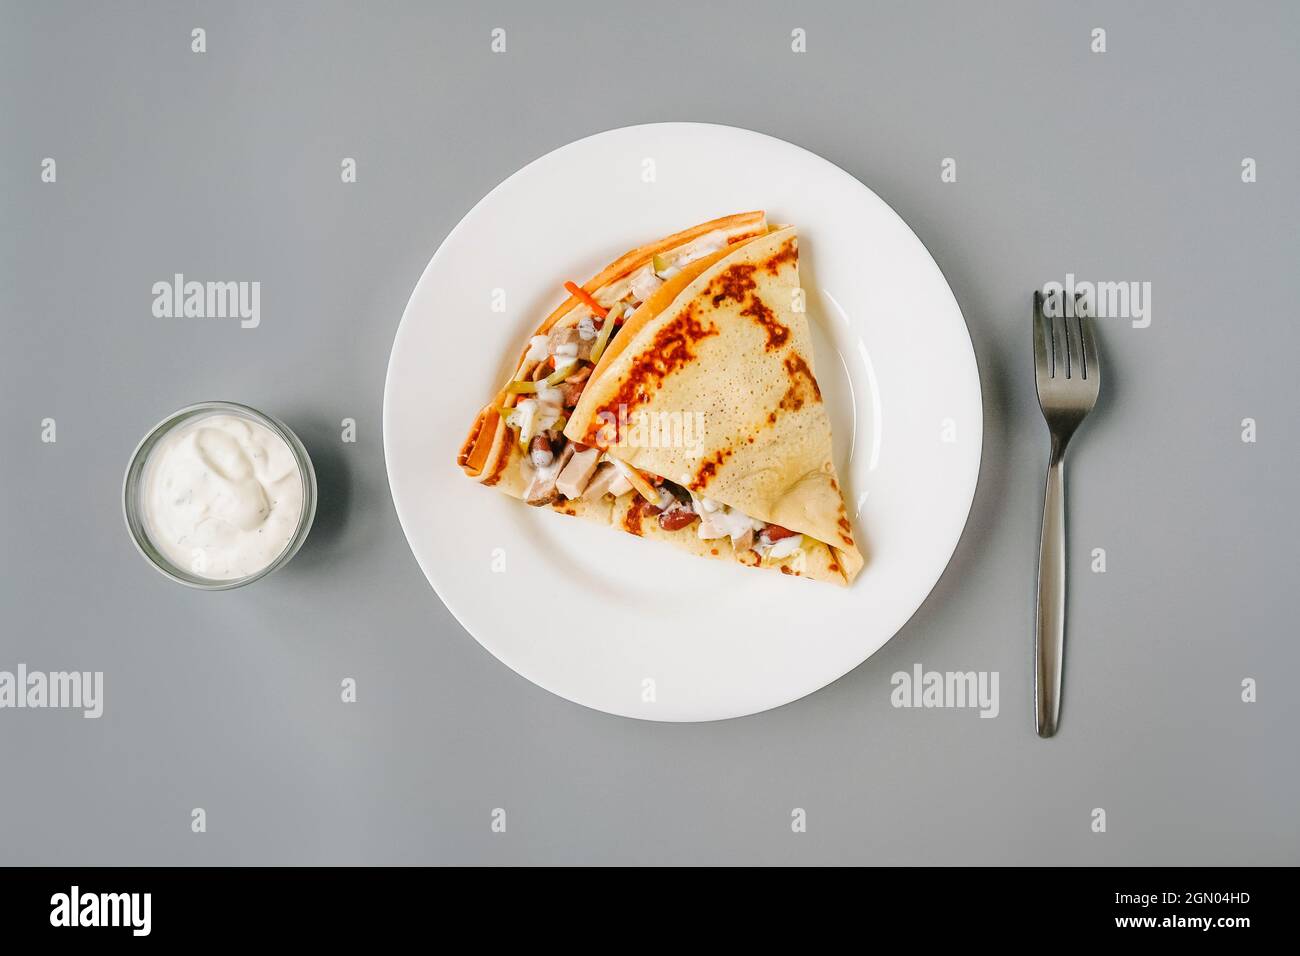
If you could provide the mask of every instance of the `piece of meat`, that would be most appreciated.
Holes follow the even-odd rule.
[[[532,468],[533,474],[523,493],[524,500],[529,505],[542,506],[554,503],[561,496],[557,486],[557,479],[574,453],[574,446],[572,442],[566,442],[564,447],[549,466],[542,468]]]
[[[620,475],[616,467],[608,462],[598,464],[596,472],[592,477],[583,493],[583,498],[598,498],[611,491],[613,485]]]
[[[532,478],[524,491],[524,499],[527,504],[535,506],[549,505],[558,499],[559,495],[556,485],[557,469],[553,467],[544,469],[536,469]]]
[[[553,328],[549,334],[548,343],[548,352],[553,355],[561,347],[579,342],[581,338],[580,334],[576,326],[566,325]]]
[[[581,381],[573,383],[567,380],[558,387],[562,393],[561,404],[566,408],[572,408],[577,404],[585,384],[585,382]]]
[[[548,352],[555,357],[556,366],[561,367],[568,362],[578,359],[589,359],[595,339],[583,339],[575,324],[556,328],[551,331],[548,343]],[[576,346],[576,353],[572,350]]]
[[[556,482],[556,486],[560,493],[571,499],[580,497],[584,492],[596,469],[600,453],[598,448],[586,448],[582,450],[574,452],[560,474]]]

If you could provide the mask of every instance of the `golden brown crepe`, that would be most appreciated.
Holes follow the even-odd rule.
[[[830,424],[815,376],[810,336],[798,276],[798,243],[795,229],[788,226],[747,242],[710,263],[676,292],[666,285],[663,292],[674,295],[670,304],[647,317],[656,302],[647,302],[622,331],[596,367],[564,431],[570,440],[607,446],[608,452],[640,470],[675,481],[696,495],[729,505],[752,517],[803,533],[831,547],[828,564],[850,582],[862,566],[832,461]],[[704,436],[698,443],[608,443],[607,426],[625,420],[628,430],[648,412],[661,421],[698,414]]]
[[[601,308],[641,297],[629,290],[656,287],[622,323],[588,374],[563,430],[567,455],[591,447],[590,458],[615,459],[658,484],[656,504],[634,491],[544,501],[552,509],[605,523],[633,534],[668,541],[692,553],[844,584],[851,582],[862,566],[832,461],[830,425],[814,373],[811,343],[798,277],[798,243],[792,226],[769,231],[762,212],[716,219],[623,256],[583,287]],[[521,430],[501,417],[521,398],[504,389],[476,420],[458,459],[466,474],[515,496],[540,502],[538,470],[516,440]],[[591,307],[572,296],[538,328],[541,335],[592,317]],[[551,368],[529,360],[527,348],[513,380],[542,378]],[[666,281],[647,281],[645,272],[672,260]],[[714,536],[721,527],[733,528],[731,536]]]

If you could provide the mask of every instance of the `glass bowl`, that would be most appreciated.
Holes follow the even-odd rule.
[[[289,562],[298,551],[307,537],[314,519],[317,491],[315,473],[309,454],[297,435],[287,426],[275,418],[245,405],[223,401],[210,401],[187,406],[166,417],[148,432],[133,452],[125,475],[123,487],[123,513],[130,536],[140,554],[158,571],[172,581],[201,590],[227,590],[243,586],[265,577]],[[284,439],[296,462],[302,485],[303,503],[294,534],[279,555],[264,567],[246,576],[226,579],[206,578],[173,563],[152,540],[142,501],[146,470],[152,451],[163,438],[177,428],[214,415],[227,415],[247,419],[266,428]]]

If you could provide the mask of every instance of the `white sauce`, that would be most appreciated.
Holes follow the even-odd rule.
[[[773,559],[782,559],[801,549],[803,541],[802,535],[796,535],[777,540],[773,543],[767,551],[766,557]]]
[[[720,232],[711,232],[676,250],[665,254],[660,258],[668,260],[669,266],[659,274],[654,271],[653,262],[636,271],[630,278],[630,287],[632,294],[642,301],[647,299],[664,284],[664,280],[668,279],[679,273],[683,267],[697,260],[721,250],[726,244],[726,236]]]
[[[679,268],[720,250],[726,245],[726,237],[721,232],[712,232],[695,240],[684,248],[674,264]]]
[[[630,285],[631,293],[643,302],[656,292],[663,282],[653,271],[651,266],[647,265],[633,276]]]
[[[730,537],[734,545],[741,540],[747,532],[762,530],[764,523],[751,518],[739,511],[725,506],[721,506],[709,499],[704,499],[712,508],[697,499],[700,505],[696,510],[701,517],[697,534],[700,539],[707,540]]]
[[[507,415],[507,424],[519,430],[522,435],[533,436],[536,432],[534,424],[538,409],[538,402],[534,399],[520,399]]]
[[[268,566],[282,553],[297,531],[303,503],[303,479],[286,440],[258,422],[232,415],[214,415],[189,423],[167,434],[149,454],[143,489],[143,514],[152,542],[171,563],[210,580],[230,580],[253,574]]]
[[[549,354],[548,349],[549,337],[545,335],[540,335],[530,338],[529,348],[525,356],[525,361],[534,363],[544,361]]]
[[[548,386],[539,381],[536,394],[539,430],[545,430],[553,427],[555,423],[563,414],[563,390],[557,386]]]

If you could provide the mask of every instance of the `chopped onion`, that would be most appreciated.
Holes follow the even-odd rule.
[[[755,520],[737,510],[715,504],[715,510],[702,512],[698,536],[705,540],[730,537],[734,546],[738,545],[741,540],[764,527],[763,523]]]
[[[663,285],[663,280],[650,268],[645,268],[633,278],[630,285],[633,295],[639,300],[643,302]]]
[[[535,399],[530,398],[521,400],[512,408],[510,413],[507,417],[507,425],[519,430],[521,444],[526,444],[536,433],[537,416],[539,402]]]
[[[779,540],[772,544],[766,556],[773,559],[782,559],[801,549],[803,542],[803,536],[797,534]]]
[[[563,390],[558,387],[552,387],[545,384],[545,380],[537,382],[536,414],[537,418],[536,427],[537,432],[544,431],[554,427],[556,423],[563,415]]]
[[[683,266],[712,254],[720,250],[725,246],[725,242],[718,233],[710,233],[691,244],[678,259],[677,266]]]

